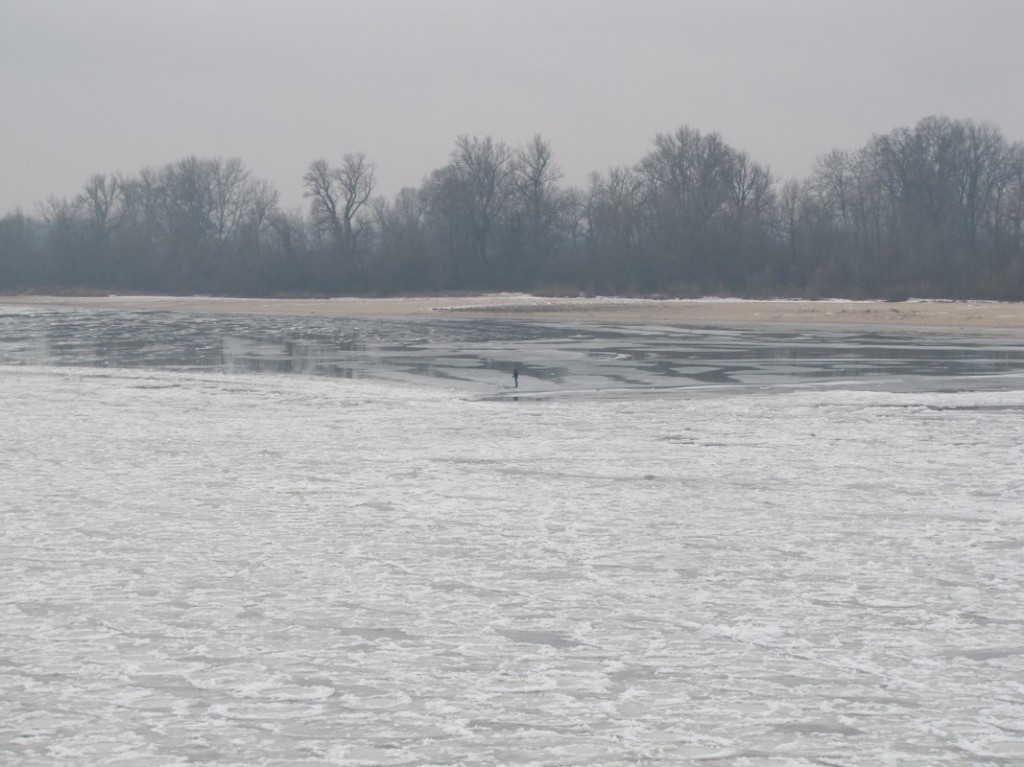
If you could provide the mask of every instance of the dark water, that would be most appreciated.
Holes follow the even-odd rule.
[[[520,366],[520,394],[594,393],[625,394],[715,391],[802,386],[851,385],[884,389],[985,388],[1020,388],[1024,383],[1024,338],[1020,334],[905,332],[826,327],[809,329],[699,327],[695,328],[604,325],[473,319],[389,320],[294,316],[235,315],[22,308],[0,306],[0,365],[59,365],[273,373],[430,382],[485,394],[509,389],[513,367]]]

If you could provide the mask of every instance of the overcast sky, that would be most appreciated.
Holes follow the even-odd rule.
[[[49,196],[73,197],[93,173],[134,172],[190,156],[241,157],[257,176],[272,181],[288,209],[303,205],[301,178],[312,159],[337,161],[348,152],[364,152],[378,166],[379,192],[390,196],[445,164],[459,134],[485,136],[517,146],[539,133],[550,142],[567,184],[585,185],[590,173],[637,162],[657,135],[685,126],[716,133],[784,178],[807,176],[816,157],[834,148],[859,148],[872,136],[935,114],[993,122],[1011,142],[1024,139],[1024,1],[1014,0],[165,0],[0,0],[0,215],[20,206],[27,214]]]

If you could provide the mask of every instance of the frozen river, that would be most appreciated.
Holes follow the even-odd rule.
[[[1024,756],[1024,338],[1006,334],[924,334],[902,331],[607,327],[456,320],[417,322],[0,309],[0,765],[865,765],[1022,765]],[[512,366],[521,366],[520,391],[510,389]]]

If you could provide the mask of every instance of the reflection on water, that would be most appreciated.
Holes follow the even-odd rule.
[[[509,389],[513,365],[521,367],[521,396],[567,392],[668,392],[843,383],[884,388],[933,388],[937,386],[1018,388],[1024,378],[1024,340],[1007,334],[952,334],[833,328],[793,329],[651,327],[472,319],[391,320],[327,317],[239,315],[195,315],[165,312],[127,312],[0,307],[0,365],[39,364],[217,370],[228,372],[261,372],[412,381],[430,379],[483,393]]]

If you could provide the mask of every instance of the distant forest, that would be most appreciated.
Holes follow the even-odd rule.
[[[539,136],[521,146],[465,135],[456,140],[448,163],[390,200],[376,194],[376,164],[361,153],[344,154],[339,161],[313,160],[302,177],[308,206],[304,212],[281,210],[277,191],[236,159],[190,157],[131,175],[95,174],[74,199],[48,199],[33,216],[17,211],[0,218],[0,292],[204,294],[251,296],[383,295],[492,290],[568,294],[906,299],[910,297],[1024,300],[1024,142],[1011,143],[991,124],[929,116],[914,126],[875,136],[859,150],[834,150],[818,159],[808,179],[780,181],[764,166],[720,138],[687,127],[654,137],[650,150],[636,164],[593,174],[586,188],[564,187],[551,145]]]

